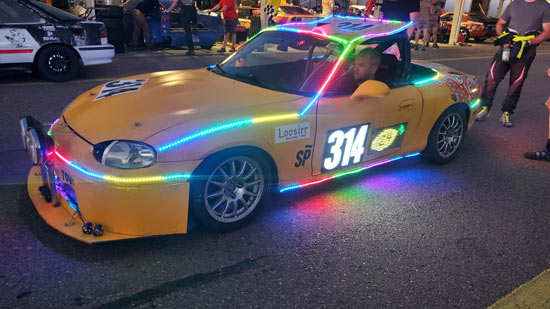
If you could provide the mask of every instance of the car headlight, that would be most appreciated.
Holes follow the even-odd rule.
[[[98,161],[107,166],[116,168],[127,169],[136,169],[148,167],[154,165],[156,161],[156,153],[153,147],[141,142],[116,140],[114,141],[109,141],[98,144],[94,146],[94,156]]]

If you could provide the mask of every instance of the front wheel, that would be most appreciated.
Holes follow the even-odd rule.
[[[451,107],[444,112],[437,121],[429,134],[427,147],[422,154],[423,158],[434,163],[443,164],[447,163],[453,160],[463,142],[467,129],[466,118],[463,111],[457,107]]]
[[[245,224],[257,213],[262,201],[267,194],[266,184],[271,180],[271,173],[269,166],[261,156],[232,152],[227,152],[208,158],[192,176],[198,178],[191,183],[190,199],[192,215],[205,227],[214,231],[225,232],[234,230]]]
[[[70,80],[76,77],[80,69],[80,60],[75,51],[68,47],[63,45],[52,45],[46,47],[41,51],[36,60],[36,67],[41,76],[51,81],[62,82]]]

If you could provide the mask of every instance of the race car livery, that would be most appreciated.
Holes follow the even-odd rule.
[[[22,67],[30,70],[35,69],[45,78],[55,81],[65,81],[74,78],[78,73],[81,66],[109,63],[114,55],[114,47],[108,44],[104,24],[99,22],[85,20],[37,1],[31,0],[5,0],[0,3],[0,68],[7,68]]]
[[[413,23],[338,16],[333,16],[313,21],[266,28],[222,62],[205,69],[159,72],[123,78],[94,88],[77,97],[54,123],[44,130],[40,122],[29,116],[21,118],[21,137],[33,163],[28,179],[28,192],[38,212],[50,225],[65,234],[87,243],[187,232],[188,217],[192,216],[201,224],[215,231],[232,231],[249,221],[271,194],[302,189],[382,165],[416,156],[438,163],[446,163],[455,158],[479,107],[479,85],[476,78],[439,64],[411,61],[409,41],[405,30]],[[353,70],[354,57],[367,47],[380,52],[381,60],[375,78],[358,84],[354,79]]]

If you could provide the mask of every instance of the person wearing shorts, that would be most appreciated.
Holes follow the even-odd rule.
[[[434,48],[438,48],[437,34],[439,30],[439,20],[440,16],[442,13],[442,9],[439,3],[439,0],[432,0],[432,5],[430,9],[429,26],[431,33]]]
[[[236,44],[236,27],[238,23],[238,16],[235,8],[235,4],[234,0],[220,0],[220,2],[210,10],[207,12],[214,11],[218,11],[222,13],[224,21],[224,38],[223,47],[217,52],[226,52],[226,47],[230,34],[232,43],[231,47],[230,52],[234,52]]]
[[[413,49],[418,50],[418,46],[420,34],[421,30],[423,33],[423,42],[422,51],[425,51],[425,47],[428,46],[430,37],[429,32],[430,26],[429,28],[429,23],[430,11],[432,4],[431,0],[420,0],[420,10],[416,22],[416,26],[415,45]]]

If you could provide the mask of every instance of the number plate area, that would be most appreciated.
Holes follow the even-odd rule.
[[[360,163],[365,152],[365,146],[370,126],[369,123],[327,131],[327,140],[325,145],[322,163],[322,172],[332,171],[348,167],[349,166]]]

